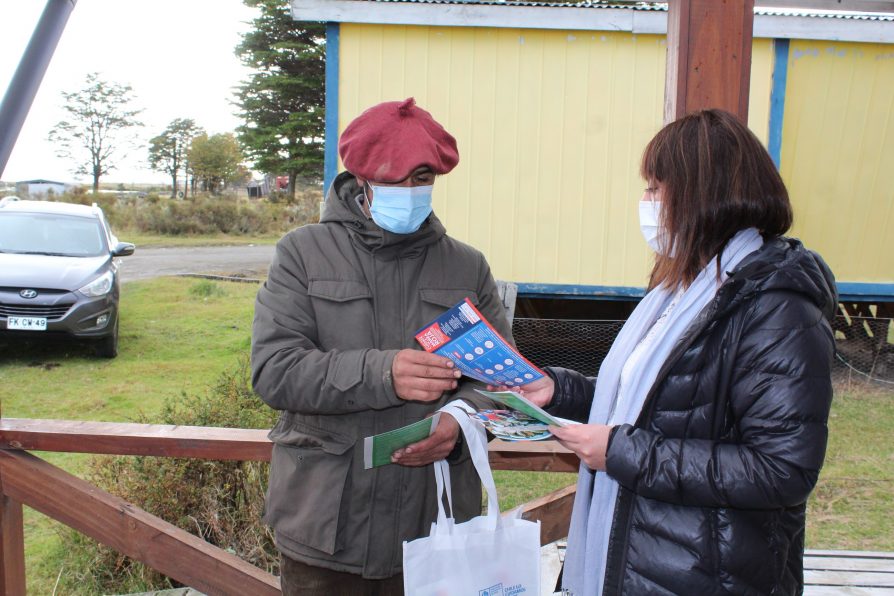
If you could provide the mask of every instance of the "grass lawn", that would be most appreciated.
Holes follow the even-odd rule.
[[[3,416],[15,418],[54,418],[111,421],[131,421],[141,412],[150,416],[159,409],[165,399],[186,393],[201,394],[223,371],[232,369],[249,350],[253,301],[257,285],[234,283],[229,284],[177,278],[165,278],[144,282],[131,282],[122,287],[120,354],[115,360],[105,360],[94,357],[89,346],[71,344],[50,348],[34,345],[0,344],[0,400]],[[29,594],[51,594],[63,558],[55,524],[26,507],[26,548]],[[65,454],[39,454],[78,476],[88,456]]]
[[[120,356],[113,360],[95,359],[89,347],[74,344],[51,347],[10,343],[0,344],[0,400],[3,417],[131,421],[142,411],[151,419],[167,398],[204,393],[223,371],[232,370],[248,352],[255,285],[218,283],[184,278],[167,278],[129,283],[122,288]],[[894,443],[890,439],[890,430],[894,425],[894,390],[844,384],[837,388],[830,425],[830,442],[825,469],[809,504],[807,540],[808,548],[894,551],[894,523],[890,514],[894,501]],[[26,541],[29,594],[51,594],[65,558],[56,524],[26,508]],[[499,472],[495,472],[503,508],[509,508],[575,482],[574,474]],[[64,454],[39,454],[76,475],[83,471],[87,456]],[[121,239],[135,240],[121,232]]]
[[[894,387],[884,388],[840,383],[837,388],[830,419],[830,435],[825,464],[818,484],[808,504],[807,548],[883,551],[888,552],[894,551],[894,484],[894,441],[890,440],[894,421]]]

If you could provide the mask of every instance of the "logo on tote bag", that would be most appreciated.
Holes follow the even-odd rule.
[[[502,583],[501,583],[479,591],[479,596],[513,596],[527,592],[527,590],[523,585],[518,584],[510,586],[504,589]]]

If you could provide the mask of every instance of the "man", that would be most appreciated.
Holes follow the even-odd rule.
[[[270,437],[274,444],[265,519],[274,529],[277,546],[281,553],[283,594],[402,594],[402,542],[427,535],[436,514],[435,485],[430,463],[447,457],[453,466],[454,515],[460,522],[480,514],[480,483],[460,440],[456,420],[445,414],[430,437],[395,453],[392,465],[363,470],[363,438],[426,418],[451,399],[484,405],[448,359],[419,350],[414,332],[467,296],[510,342],[511,330],[488,265],[479,251],[450,237],[430,208],[434,177],[450,172],[459,161],[455,139],[411,98],[402,102],[385,102],[367,110],[346,127],[338,147],[345,169],[332,183],[320,224],[308,225],[288,233],[278,244],[268,278],[257,297],[252,346],[253,384],[265,403],[283,412]]]

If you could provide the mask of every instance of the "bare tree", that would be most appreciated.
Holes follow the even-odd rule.
[[[143,126],[136,118],[143,110],[131,108],[132,87],[102,80],[97,73],[89,73],[86,78],[86,86],[81,90],[69,93],[61,92],[65,102],[63,106],[70,118],[59,122],[49,134],[49,140],[57,144],[57,155],[75,160],[74,174],[93,176],[93,191],[98,191],[99,179],[114,168],[113,158],[122,157],[120,133],[131,127]]]

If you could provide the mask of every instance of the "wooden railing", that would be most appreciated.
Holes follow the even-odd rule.
[[[269,595],[280,594],[278,578],[48,463],[27,451],[45,451],[269,462],[272,446],[263,430],[114,423],[0,418],[0,596],[18,596],[26,594],[23,505],[34,509],[138,561],[179,582],[210,595]],[[555,443],[508,443],[494,440],[489,447],[492,468],[501,470],[577,472],[579,462],[576,456]],[[541,542],[545,544],[566,536],[574,494],[573,485],[523,505],[523,518],[541,520]]]

